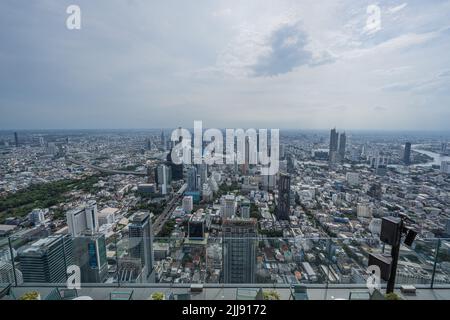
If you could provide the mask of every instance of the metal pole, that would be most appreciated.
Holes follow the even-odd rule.
[[[436,270],[437,261],[440,247],[441,241],[442,240],[438,239],[437,244],[435,255],[433,267],[432,277],[431,282],[431,289],[433,289],[434,285],[435,274]]]
[[[9,249],[10,249],[11,261],[13,273],[15,285],[17,288],[18,283],[17,282],[17,277],[15,267],[15,260],[13,251],[12,247],[11,238],[9,235],[8,239]]]
[[[404,223],[402,218],[400,221],[399,229],[398,227],[396,235],[396,240],[394,245],[392,245],[391,252],[392,262],[390,276],[387,284],[386,293],[387,294],[394,292],[396,274],[397,270],[398,261],[401,242],[401,237]]]

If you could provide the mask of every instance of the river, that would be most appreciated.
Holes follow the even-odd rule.
[[[440,167],[442,161],[450,161],[450,156],[443,156],[437,153],[425,150],[421,150],[420,147],[424,145],[416,144],[418,145],[412,145],[412,150],[419,153],[427,155],[433,158],[433,160],[428,162],[424,164],[417,164],[412,166],[415,167],[420,166],[424,166],[439,165]]]

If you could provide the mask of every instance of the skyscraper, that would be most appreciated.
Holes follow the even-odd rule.
[[[189,192],[195,191],[199,191],[199,186],[197,176],[197,168],[194,166],[192,166],[187,172],[187,191],[191,191]]]
[[[18,134],[17,132],[14,132],[15,146],[18,147],[19,147],[19,143]]]
[[[256,229],[257,223],[256,219],[249,219],[236,218],[232,219],[225,219],[223,223],[223,274],[224,283],[255,283],[256,247]]]
[[[74,237],[80,236],[81,233],[89,229],[92,232],[97,232],[99,227],[98,220],[97,209],[97,205],[95,200],[89,200],[85,205],[75,209],[70,210],[66,213],[66,217],[69,230],[70,234]]]
[[[331,129],[330,135],[329,154],[329,161],[332,163],[336,162],[338,146],[339,134],[336,130],[335,128],[333,129]]]
[[[101,283],[106,280],[108,273],[108,268],[106,251],[106,244],[105,235],[101,233],[94,233],[86,232],[81,234],[81,237],[77,237],[73,239],[73,253],[75,264],[80,267],[81,277],[81,283]]]
[[[289,220],[290,208],[290,176],[285,174],[280,174],[278,186],[278,198],[277,211],[276,213],[277,219],[282,220]]]
[[[410,142],[406,142],[405,144],[404,153],[403,161],[406,166],[409,166],[411,162],[410,163],[411,153],[411,144]]]
[[[18,254],[21,269],[24,282],[35,283],[64,283],[67,279],[67,267],[73,264],[73,242],[70,235],[55,235],[40,239],[32,244],[19,249]]]
[[[166,194],[167,193],[167,189],[170,184],[171,180],[171,172],[168,166],[161,164],[163,165],[159,165],[156,169],[156,181],[160,189],[162,194]]]
[[[339,159],[342,163],[345,159],[346,143],[346,133],[344,132],[345,133],[341,133],[339,137],[339,148],[338,152],[339,156]]]
[[[166,159],[167,161],[168,166],[171,168],[171,175],[173,180],[175,181],[182,180],[183,178],[183,165],[181,164],[175,164],[172,160],[172,155],[171,157],[172,150],[173,149],[171,149],[168,154]]]
[[[129,229],[129,257],[141,259],[143,270],[143,280],[152,282],[151,278],[153,273],[154,262],[153,249],[153,239],[151,218],[149,212],[138,212],[132,217],[131,222],[128,227]]]

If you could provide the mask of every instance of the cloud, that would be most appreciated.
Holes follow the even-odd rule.
[[[308,43],[307,35],[302,31],[300,29],[298,24],[294,25],[285,25],[274,31],[267,44],[269,48],[264,55],[260,56],[257,62],[251,68],[255,76],[274,76],[290,72],[296,67],[309,64],[312,61],[313,55],[310,51],[305,48]]]
[[[408,5],[407,3],[403,3],[403,4],[393,7],[388,8],[388,12],[392,14],[396,13],[402,10]]]

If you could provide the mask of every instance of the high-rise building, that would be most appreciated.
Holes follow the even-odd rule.
[[[160,140],[161,147],[164,151],[166,148],[166,138],[164,132],[164,130],[161,130],[161,133]]]
[[[143,268],[144,281],[151,281],[154,267],[153,244],[153,239],[151,218],[149,212],[138,212],[132,217],[131,222],[128,227],[129,231],[129,254],[131,258],[141,259],[141,263]]]
[[[256,262],[256,231],[257,223],[256,219],[249,219],[235,218],[233,219],[225,219],[223,223],[223,277],[224,283],[244,283],[249,284],[255,282]]]
[[[53,235],[46,238],[40,239],[30,245],[25,246],[19,249],[18,254],[21,270],[24,282],[33,283],[64,283],[67,279],[67,267],[73,264],[73,242],[70,235]]]
[[[171,172],[168,166],[161,164],[163,165],[159,165],[156,169],[156,181],[160,190],[163,195],[167,194],[167,190],[170,184],[171,180]]]
[[[346,142],[346,133],[344,132],[345,133],[341,133],[339,137],[339,149],[338,151],[339,155],[339,159],[340,161],[344,161],[345,160]]]
[[[290,210],[290,176],[285,174],[280,174],[278,186],[278,199],[277,210],[276,215],[278,220],[289,220]]]
[[[171,149],[168,154],[166,159],[167,161],[168,166],[171,168],[171,175],[173,180],[175,181],[182,180],[183,178],[183,164],[176,164],[172,161],[172,157],[171,152],[172,154],[172,149]]]
[[[15,146],[18,147],[19,147],[19,142],[18,133],[16,132],[14,132]]]
[[[250,207],[251,205],[249,200],[247,199],[246,199],[242,201],[240,207],[240,216],[243,218],[250,218]]]
[[[231,194],[230,194],[223,196],[221,199],[221,213],[223,218],[230,218],[235,215],[236,211],[236,203],[235,196]]]
[[[31,213],[29,214],[29,218],[30,222],[34,224],[34,225],[38,225],[43,223],[45,219],[44,210],[40,209],[33,209]]]
[[[89,229],[92,232],[97,232],[99,227],[97,211],[97,205],[95,200],[90,200],[83,206],[70,210],[66,214],[67,222],[70,234],[74,237],[80,236],[80,234]]]
[[[188,223],[188,236],[190,240],[200,240],[204,239],[205,233],[205,218],[201,215],[203,214],[194,213],[191,217]]]
[[[409,166],[411,163],[411,144],[410,142],[406,142],[405,145],[403,157],[403,161],[406,166]]]
[[[73,248],[75,264],[80,267],[81,277],[81,283],[103,283],[106,279],[108,275],[108,268],[106,251],[106,244],[105,235],[101,233],[95,233],[85,232],[79,237],[74,238]]]
[[[202,185],[207,182],[208,176],[208,168],[207,164],[203,163],[195,165],[197,166],[197,173],[200,179],[200,186],[204,186]]]
[[[191,196],[184,196],[182,202],[182,206],[184,210],[188,213],[191,213],[193,209],[193,197]]]
[[[187,170],[187,191],[191,192],[194,191],[199,191],[199,187],[200,187],[198,183],[199,181],[197,173],[197,168],[194,166],[193,166]]]
[[[332,159],[332,154],[336,154],[336,153],[338,149],[338,142],[339,134],[336,130],[335,128],[330,130],[330,137],[329,152],[330,162]]]

